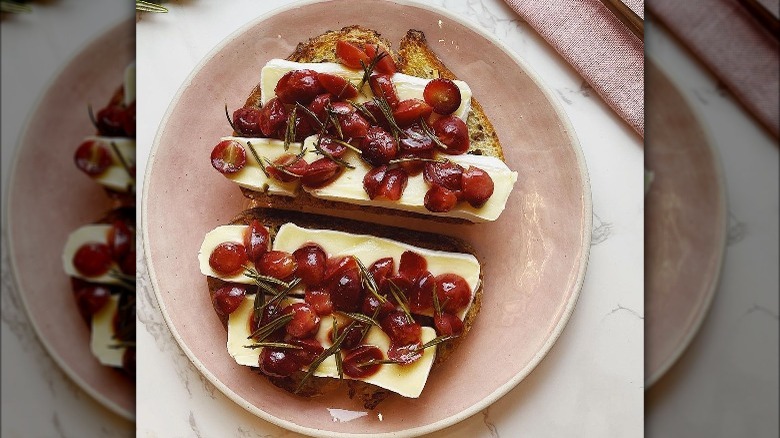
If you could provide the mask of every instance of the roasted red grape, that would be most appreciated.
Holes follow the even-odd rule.
[[[426,193],[424,200],[424,205],[427,210],[434,212],[447,212],[453,209],[457,204],[458,200],[457,195],[453,191],[438,185],[433,185]]]
[[[112,256],[115,261],[121,261],[124,256],[129,253],[134,246],[134,238],[135,234],[125,222],[121,220],[115,220],[108,232],[107,240]]]
[[[450,114],[458,109],[461,103],[461,96],[460,91],[456,84],[451,80],[446,78],[437,78],[430,81],[425,87],[423,95],[425,102],[432,106],[434,111],[439,114],[446,115]]]
[[[363,179],[363,186],[370,199],[372,200],[379,196],[382,188],[382,183],[385,177],[388,168],[385,164],[381,166],[375,167],[367,172]]]
[[[79,273],[86,277],[99,277],[108,272],[112,264],[112,255],[109,246],[105,244],[92,242],[82,245],[75,253],[72,261],[75,268]]]
[[[443,336],[455,336],[459,335],[463,332],[464,326],[463,322],[456,315],[448,313],[442,313],[434,316],[434,324],[438,335]]]
[[[296,338],[304,338],[316,333],[320,323],[320,318],[310,304],[303,302],[297,302],[283,309],[283,313],[291,314],[293,316],[292,320],[287,323],[286,330],[289,335]]]
[[[404,345],[415,343],[420,341],[421,337],[421,327],[419,323],[411,321],[407,318],[406,314],[401,311],[394,311],[380,320],[380,324],[383,331],[389,336],[393,343]]]
[[[390,54],[373,44],[367,43],[365,46],[365,53],[372,61],[378,55],[382,56],[380,60],[376,64],[374,70],[379,73],[389,74],[391,75],[395,73],[397,69],[395,62]]]
[[[436,276],[435,280],[437,297],[443,311],[449,313],[455,313],[465,308],[470,303],[471,297],[471,290],[468,284],[463,277],[453,273],[447,273]]]
[[[282,251],[271,250],[260,256],[259,263],[256,264],[257,269],[260,274],[280,279],[285,279],[290,277],[296,272],[297,266],[295,258],[289,253]]]
[[[407,250],[402,253],[399,264],[399,275],[405,277],[409,280],[412,281],[425,271],[427,271],[427,262],[424,257],[413,251]]]
[[[263,348],[260,354],[259,361],[259,367],[262,373],[274,377],[288,377],[300,369],[300,365],[289,349]]]
[[[431,273],[426,270],[416,277],[413,281],[412,287],[408,298],[410,311],[414,313],[421,313],[426,312],[433,308],[433,296],[435,281],[435,279]]]
[[[102,142],[93,140],[85,140],[77,149],[74,156],[74,161],[77,167],[89,176],[96,176],[101,174],[112,165],[113,159],[110,152]]]
[[[337,60],[343,65],[351,69],[361,69],[363,65],[369,66],[370,60],[368,56],[364,51],[354,44],[344,40],[337,40],[336,45],[335,52]]]
[[[368,130],[361,144],[362,158],[367,162],[373,166],[380,166],[386,164],[396,156],[398,151],[398,145],[392,135],[380,127],[376,126],[372,126]]]
[[[105,286],[93,284],[87,284],[75,291],[76,302],[80,313],[85,319],[89,320],[106,305],[111,294],[110,290]]]
[[[338,275],[335,275],[329,283],[329,288],[334,309],[335,310],[350,312],[358,311],[362,304],[363,294],[361,277],[358,269],[349,269]]]
[[[293,253],[297,263],[297,275],[300,277],[304,284],[312,286],[319,285],[322,281],[324,277],[327,255],[323,249],[317,244],[312,243],[304,245]]]
[[[97,127],[100,134],[104,136],[114,137],[125,136],[124,123],[125,125],[125,108],[118,105],[111,105],[99,110],[96,116]]]
[[[254,263],[259,262],[260,257],[268,251],[270,239],[269,233],[266,227],[257,219],[253,219],[244,231],[243,240],[248,259]]]
[[[218,245],[212,252],[209,258],[209,264],[212,269],[220,275],[229,276],[235,275],[244,269],[244,265],[248,260],[246,250],[244,246],[240,244],[232,242],[225,242]]]
[[[301,182],[304,187],[311,188],[319,188],[328,184],[337,178],[341,172],[341,168],[337,163],[326,157],[324,157],[310,163],[301,179]]]
[[[283,75],[277,84],[274,90],[278,98],[282,103],[289,104],[300,103],[307,106],[317,95],[325,92],[325,90],[318,80],[318,72],[307,69],[291,70]]]
[[[389,200],[396,201],[401,198],[408,182],[408,175],[405,169],[400,167],[388,169],[382,181],[379,192],[380,194]]]
[[[453,191],[461,190],[462,186],[462,178],[463,168],[459,165],[450,161],[443,162],[427,162],[423,173],[425,181],[433,185],[438,185]]]
[[[472,166],[463,172],[462,180],[463,194],[465,200],[471,205],[476,208],[482,207],[492,195],[494,190],[494,184],[490,175],[482,169]]]
[[[246,153],[242,145],[237,140],[223,140],[215,146],[211,154],[211,164],[216,170],[223,174],[232,174],[241,170],[246,164]]]
[[[238,135],[245,137],[263,137],[263,132],[261,128],[261,121],[263,112],[260,108],[252,106],[247,106],[236,109],[233,113],[233,124]]]
[[[212,297],[212,304],[218,314],[226,316],[234,312],[242,303],[246,294],[246,286],[238,284],[228,283],[215,291]]]
[[[359,379],[373,375],[379,370],[380,364],[367,364],[372,362],[381,360],[384,358],[381,350],[375,346],[363,345],[348,352],[343,359],[343,368],[344,374],[350,377]]]
[[[267,137],[276,138],[282,138],[284,134],[288,117],[288,111],[279,99],[275,97],[267,102],[261,109],[260,122],[260,127],[263,135]]]
[[[380,74],[378,75],[372,75],[369,80],[369,84],[372,91],[375,96],[384,98],[393,110],[399,103],[399,98],[394,84],[390,75]]]
[[[356,86],[342,76],[326,73],[318,73],[317,78],[322,86],[337,99],[352,99],[358,96],[358,92]]]
[[[323,316],[331,314],[333,311],[333,304],[331,300],[330,293],[326,287],[322,286],[308,287],[305,292],[305,302],[311,305],[314,310],[318,315]]]
[[[469,149],[470,143],[468,132],[468,128],[465,122],[460,118],[453,116],[447,116],[434,121],[431,127],[435,134],[443,144],[448,147],[443,151],[448,154],[456,155],[465,153]]]
[[[408,127],[422,119],[427,119],[427,117],[431,115],[433,108],[425,102],[419,99],[414,98],[400,101],[393,111],[393,116],[400,127]]]

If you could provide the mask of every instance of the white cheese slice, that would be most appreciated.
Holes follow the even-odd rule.
[[[363,179],[372,167],[363,161],[355,152],[349,151],[343,158],[356,168],[344,169],[339,177],[324,187],[318,188],[303,188],[306,192],[317,198],[361,205],[368,205],[444,217],[462,218],[476,222],[495,221],[503,211],[518,177],[517,172],[512,171],[503,161],[496,157],[467,154],[447,156],[449,160],[466,168],[473,166],[480,168],[490,175],[494,184],[494,193],[484,205],[478,208],[473,207],[466,202],[460,202],[450,212],[438,213],[429,211],[424,205],[424,197],[430,186],[424,179],[423,173],[408,178],[408,183],[400,200],[393,201],[382,198],[370,199],[363,187]],[[224,137],[220,140],[236,140],[244,147],[247,158],[247,164],[241,171],[225,176],[243,187],[258,191],[285,196],[296,196],[301,183],[297,180],[286,183],[265,176],[247,145],[250,142],[261,159],[267,158],[272,161],[284,153],[283,142],[279,140],[259,138]],[[303,146],[309,151],[303,158],[310,163],[322,157],[314,152],[315,135],[304,139]],[[287,152],[296,154],[301,151],[302,143],[291,143]]]
[[[299,63],[282,59],[272,59],[261,69],[261,96],[263,105],[275,96],[275,87],[283,75],[292,70],[309,69],[322,73],[329,73],[342,76],[357,86],[363,76],[363,71],[349,69],[338,63]],[[392,77],[399,100],[415,98],[422,100],[425,87],[431,80],[395,72]],[[472,94],[470,87],[464,81],[456,80],[454,82],[461,92],[461,106],[452,114],[464,120],[468,117]],[[364,102],[374,98],[370,86],[366,83],[355,101]]]
[[[62,259],[64,272],[69,276],[83,279],[94,283],[109,284],[119,284],[121,281],[107,273],[97,277],[88,277],[80,273],[73,264],[73,258],[80,247],[85,244],[90,243],[98,243],[107,244],[108,233],[112,226],[111,224],[91,224],[79,228],[69,235],[63,250]]]
[[[352,255],[356,257],[367,267],[380,258],[393,257],[397,270],[399,265],[401,254],[408,250],[414,251],[426,259],[428,269],[433,276],[448,273],[456,273],[465,279],[471,290],[472,300],[480,284],[480,266],[478,260],[471,254],[441,251],[422,248],[388,239],[367,235],[362,235],[330,230],[318,230],[303,228],[291,223],[287,223],[281,226],[277,232],[272,245],[273,249],[290,253],[307,243],[314,242],[321,246],[329,257]],[[253,281],[242,273],[232,276],[222,276],[214,271],[209,264],[209,258],[214,249],[223,242],[243,243],[245,225],[225,225],[216,228],[205,235],[198,257],[201,274],[233,282],[253,285]],[[469,306],[457,313],[462,320]]]
[[[406,397],[417,398],[422,391],[426,382],[435,357],[436,346],[425,349],[422,357],[409,365],[383,364],[375,374],[361,379],[354,379],[345,375],[345,379],[361,380],[392,391]],[[244,347],[254,342],[247,338],[251,335],[249,324],[254,302],[254,294],[246,298],[238,309],[231,314],[228,321],[228,335],[227,350],[239,365],[259,367],[259,359],[262,349],[253,349]],[[389,337],[379,328],[372,326],[363,340],[363,344],[377,346],[384,354],[385,359],[390,343]],[[332,345],[329,335],[332,329],[334,316],[330,315],[322,318],[316,338],[325,349]],[[314,375],[318,377],[327,377],[338,378],[338,374],[334,356],[330,356],[320,364]],[[426,343],[436,337],[435,330],[429,327],[422,327],[422,342]],[[343,317],[338,317],[339,326],[344,327],[348,322]]]
[[[132,104],[136,99],[136,68],[134,60],[132,63],[127,66],[124,72],[124,103],[126,106]]]
[[[104,307],[92,317],[91,342],[91,349],[94,356],[104,365],[115,367],[122,367],[123,363],[122,359],[126,348],[111,348],[119,343],[115,338],[114,319],[118,309],[119,295],[112,294]]]
[[[298,154],[301,150],[301,143],[292,143],[288,145],[288,150],[284,151],[284,142],[280,140],[264,138],[225,137],[220,140],[235,140],[244,148],[247,162],[245,167],[233,174],[224,174],[227,178],[235,182],[240,186],[257,191],[267,192],[271,194],[294,197],[298,191],[300,183],[297,179],[288,183],[285,183],[273,178],[268,178],[263,171],[267,163],[258,163],[252,151],[256,152],[261,161],[267,159],[272,162],[286,153]]]
[[[93,141],[101,143],[104,148],[110,153],[112,160],[112,165],[102,173],[93,177],[93,180],[106,187],[119,192],[127,192],[129,188],[133,186],[135,182],[135,175],[131,175],[123,165],[122,160],[129,166],[135,166],[136,154],[136,147],[135,140],[129,138],[117,137],[90,136],[85,138],[85,141]],[[122,156],[118,156],[111,143],[116,144],[116,148]]]

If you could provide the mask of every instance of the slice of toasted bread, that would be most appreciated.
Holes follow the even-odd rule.
[[[360,47],[370,44],[376,44],[392,56],[399,72],[425,78],[443,77],[450,79],[457,79],[456,75],[439,59],[427,43],[423,32],[410,29],[400,42],[399,51],[393,51],[390,42],[382,37],[378,32],[361,26],[353,25],[337,31],[330,31],[298,44],[295,50],[286,60],[298,62],[338,62],[335,55],[336,41],[346,40]],[[298,211],[313,211],[327,214],[331,209],[361,211],[401,217],[412,217],[452,223],[472,223],[465,219],[446,217],[380,207],[360,205],[316,198],[301,190],[295,198],[282,197],[241,187],[243,194],[251,200],[250,207],[267,207]],[[500,142],[492,125],[478,101],[471,97],[471,108],[467,120],[470,138],[470,147],[467,153],[504,158]],[[261,85],[257,84],[246,101],[245,106],[261,107]]]
[[[243,211],[232,220],[230,224],[248,224],[254,219],[258,219],[269,229],[272,241],[281,225],[290,222],[305,228],[341,231],[356,234],[366,234],[390,239],[428,249],[462,253],[474,254],[473,248],[463,241],[450,237],[390,227],[378,226],[374,224],[315,215],[258,208]],[[454,350],[461,344],[471,328],[480,309],[483,290],[481,274],[480,280],[471,305],[464,318],[464,330],[460,336],[440,344],[436,347],[436,356],[431,372],[432,376],[436,369],[449,358]],[[380,402],[393,393],[385,389],[364,382],[353,380],[346,380],[349,390],[350,397],[358,397],[367,409],[372,409]],[[299,396],[312,397],[324,394],[336,388],[340,382],[336,379],[313,377],[306,381],[305,386],[298,391]],[[269,378],[273,384],[289,392],[294,392],[305,373],[300,371],[287,378]],[[212,299],[216,290],[226,284],[223,280],[207,276],[209,292]],[[228,318],[215,312],[226,329]],[[432,319],[428,318],[427,326],[432,326]]]

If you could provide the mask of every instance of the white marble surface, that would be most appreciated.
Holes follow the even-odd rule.
[[[566,330],[541,364],[523,382],[487,410],[432,436],[496,437],[500,436],[559,437],[564,436],[641,437],[643,420],[643,172],[642,139],[623,123],[555,52],[501,0],[433,0],[419,3],[438,5],[480,26],[506,43],[534,68],[559,98],[581,142],[590,173],[593,194],[594,230],[590,262],[581,298]],[[144,266],[141,265],[138,338],[139,346],[138,435],[142,437],[192,436],[215,437],[276,437],[293,435],[257,418],[232,403],[201,376],[173,339],[157,307]],[[139,170],[147,163],[143,148],[149,148],[164,112],[189,73],[212,48],[240,26],[286,2],[280,1],[239,1],[227,2],[202,0],[167,3],[171,11],[168,15],[145,15],[138,23],[138,90],[138,118]]]
[[[689,347],[676,364],[647,393],[645,419],[648,437],[702,436],[711,437],[774,437],[778,436],[778,173],[778,140],[766,132],[734,101],[733,97],[660,26],[652,23],[646,29],[647,57],[658,64],[676,84],[698,114],[720,158],[726,181],[729,216],[727,250],[718,288],[709,313]]]
[[[6,243],[3,239],[2,250],[2,437],[116,437],[133,436],[134,425],[101,406],[71,381],[50,357],[38,340],[21,303],[10,269]],[[34,13],[4,17],[0,26],[2,46],[2,132],[3,238],[5,232],[6,189],[21,129],[37,100],[60,69],[91,40],[116,24],[131,17],[132,11],[123,0],[101,1],[58,0],[33,3]]]

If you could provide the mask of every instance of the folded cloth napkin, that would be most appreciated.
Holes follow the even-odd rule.
[[[563,56],[622,118],[644,138],[644,43],[627,28],[598,0],[559,1],[539,0],[504,0]],[[643,0],[623,0],[639,16],[644,17]]]
[[[738,0],[649,0],[648,9],[699,58],[745,107],[751,113],[777,137],[780,132],[780,107],[779,94],[780,62],[778,58],[778,41],[768,33]],[[777,14],[779,0],[762,0],[769,11]]]

